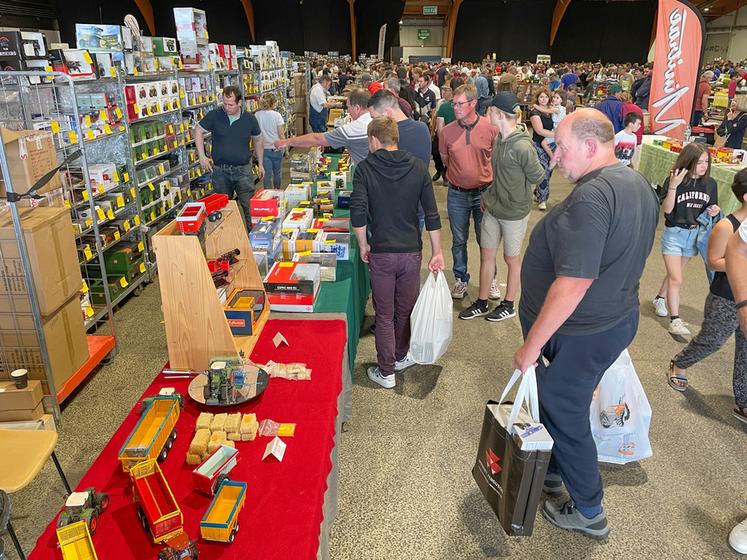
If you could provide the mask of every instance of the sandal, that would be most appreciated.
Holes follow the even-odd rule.
[[[734,417],[743,422],[747,424],[747,409],[742,407],[736,407],[733,409],[733,413]]]
[[[683,374],[674,374],[674,363],[670,361],[668,376],[668,384],[675,390],[679,392],[685,392],[688,387],[688,381],[687,377]]]

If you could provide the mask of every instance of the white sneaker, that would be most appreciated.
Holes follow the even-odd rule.
[[[670,322],[669,328],[668,330],[670,334],[684,336],[689,336],[692,334],[687,327],[687,323],[686,323],[680,318],[676,318]]]
[[[410,358],[409,353],[406,357],[401,360],[395,362],[394,369],[396,371],[402,371],[407,369],[413,366],[418,364]]]
[[[547,209],[547,205],[545,201],[541,201],[543,202],[539,202],[538,207],[539,210],[544,211]]]
[[[463,299],[467,292],[467,286],[468,286],[467,282],[462,282],[464,281],[457,280],[452,290],[451,294],[453,299]]]
[[[741,554],[747,554],[747,519],[744,520],[733,528],[729,536],[729,544],[735,551]]]
[[[395,378],[394,374],[388,376],[384,376],[377,365],[376,367],[369,367],[367,370],[367,374],[370,380],[379,385],[387,389],[395,387]]]
[[[660,317],[666,317],[669,315],[668,310],[666,306],[666,299],[657,297],[652,300],[653,305],[655,310],[655,314]]]
[[[498,300],[501,298],[501,294],[500,290],[497,285],[495,280],[493,280],[490,287],[489,295],[489,299],[494,300]]]

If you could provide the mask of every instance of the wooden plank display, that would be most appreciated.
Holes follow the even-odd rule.
[[[230,201],[223,212],[224,216],[216,227],[208,222],[204,254],[198,236],[180,234],[173,220],[153,237],[158,267],[170,367],[200,371],[207,369],[211,358],[237,356],[242,351],[245,357],[249,356],[269,316],[269,305],[265,305],[257,321],[253,335],[236,337],[232,334],[205,258],[213,259],[235,249],[240,249],[239,262],[233,266],[235,273],[227,290],[228,295],[235,289],[249,289],[264,292],[263,284],[236,201]]]

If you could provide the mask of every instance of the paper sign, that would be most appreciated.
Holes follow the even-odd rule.
[[[88,140],[92,140],[95,139],[95,136],[92,130],[90,129],[88,129],[86,133],[86,137]]]
[[[76,131],[72,130],[71,129],[68,133],[70,143],[73,144],[77,144],[78,140]]]
[[[85,280],[83,280],[81,289],[81,293],[86,294],[84,293],[88,293],[89,289],[87,284]]]
[[[118,106],[115,110],[115,112],[118,118],[122,118],[122,114],[123,115],[121,110]]]
[[[112,221],[115,217],[114,213],[112,209],[108,209],[106,214],[108,219]]]
[[[89,318],[93,316],[94,315],[94,311],[93,307],[89,305],[90,306],[86,306],[85,311],[86,316]]]
[[[117,207],[120,208],[124,207],[125,203],[124,198],[122,195],[118,195],[120,196],[117,196],[116,201]]]
[[[136,216],[134,216],[133,220],[136,226],[139,226],[141,222],[140,218],[137,214]]]
[[[92,64],[92,59],[88,51],[84,49],[83,53],[83,57],[88,64]]]
[[[139,267],[139,271],[142,273],[145,273],[146,269],[146,267],[144,263],[140,263]]]
[[[102,208],[97,208],[96,210],[97,216],[100,221],[102,221],[106,219],[106,217]]]
[[[267,444],[262,460],[264,460],[269,457],[274,457],[278,462],[282,462],[287,445],[280,438],[276,436]]]
[[[116,242],[117,241],[121,238],[119,231],[117,230],[118,231],[114,231],[113,236]]]
[[[116,78],[117,74],[116,73],[116,69],[113,65],[111,68],[110,66],[110,74],[112,78]]]
[[[280,346],[282,344],[286,344],[284,345],[289,346],[289,344],[286,338],[278,331],[274,337],[273,338],[273,342],[276,348]],[[280,265],[284,264],[281,261]]]
[[[58,122],[53,120],[50,124],[52,132],[55,133],[59,133],[60,129],[59,123]]]
[[[122,288],[126,288],[129,285],[126,279],[127,278],[121,277],[119,281],[119,283]]]
[[[129,182],[129,173],[125,171],[124,173],[123,171],[123,181],[125,182]],[[134,195],[134,189],[135,188],[131,189],[133,193],[133,197]]]
[[[72,206],[69,200],[65,200],[64,202],[64,206],[69,209],[72,209]]]
[[[123,229],[126,231],[124,232],[128,232],[131,228],[129,220],[125,220],[123,223]]]
[[[138,115],[140,115],[140,109],[138,103],[134,103],[133,108],[134,108],[134,112]]]
[[[86,261],[88,261],[92,259],[93,255],[91,249],[89,245],[86,245],[83,250],[84,256]]]
[[[298,252],[297,255],[302,256],[310,256],[312,253],[311,249],[306,251]]]
[[[283,268],[290,268],[294,266],[295,265],[291,262],[283,261],[282,262],[278,262],[278,267]]]
[[[98,184],[96,188],[98,193],[101,194],[103,194],[105,189],[104,190],[104,186],[102,184]]]
[[[138,243],[137,247],[139,252],[145,251],[144,250],[144,244],[142,241]]]
[[[150,183],[149,181],[148,186],[151,191],[155,191],[155,187],[151,181]]]
[[[151,221],[155,220],[156,216],[155,210],[152,210],[150,214],[150,221]]]
[[[136,191],[135,187],[131,187],[130,190],[130,194],[132,199],[134,199],[136,196]],[[130,179],[127,177],[126,177],[126,180]],[[126,176],[126,174],[124,175]]]
[[[115,183],[119,183],[120,181],[120,179],[118,171],[115,171],[113,175],[113,179]]]
[[[105,109],[101,109],[99,113],[99,120],[108,122],[108,120],[109,120],[107,111]]]
[[[93,124],[92,123],[90,115],[86,114],[84,120],[86,126],[89,127]]]
[[[261,218],[260,217],[260,221],[272,221],[276,218],[272,216],[266,216]]]

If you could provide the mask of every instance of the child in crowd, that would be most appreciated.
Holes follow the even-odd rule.
[[[632,112],[627,114],[624,120],[624,129],[615,134],[615,155],[619,162],[631,167],[634,153],[636,148],[637,142],[636,132],[640,129],[642,123],[641,114]]]
[[[566,99],[566,93],[562,90],[557,90],[552,93],[551,105],[547,108],[535,104],[534,108],[546,114],[552,114],[553,130],[557,130],[558,125],[567,116]],[[540,144],[549,157],[552,158],[555,147],[554,138],[544,138]],[[551,165],[553,164],[551,159]]]

